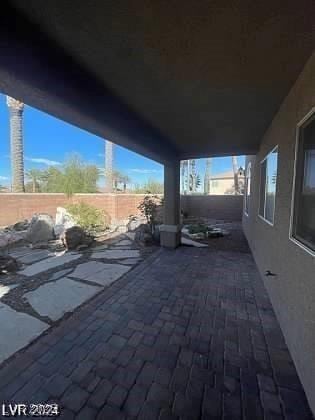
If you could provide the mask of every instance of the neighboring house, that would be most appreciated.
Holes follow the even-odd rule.
[[[234,178],[234,174],[232,170],[231,171],[223,172],[216,175],[210,177],[209,184],[209,195],[235,195]],[[245,174],[243,168],[239,168],[238,175],[238,180],[239,184],[240,194],[243,194],[244,190],[245,178]]]

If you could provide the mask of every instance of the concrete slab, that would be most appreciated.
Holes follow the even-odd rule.
[[[32,264],[36,262],[44,259],[49,257],[53,255],[52,252],[51,252],[47,250],[32,250],[31,252],[26,254],[26,255],[17,258],[18,260],[19,261],[24,264]]]
[[[27,314],[15,311],[7,305],[0,303],[0,338],[1,336],[0,345],[0,363],[22,348],[26,346],[49,327],[47,324]]]
[[[94,251],[99,251],[103,250],[108,249],[108,245],[107,244],[103,244],[103,245],[96,246],[91,249]]]
[[[208,245],[206,244],[201,243],[185,237],[181,237],[181,244],[184,245],[196,247],[200,248],[204,247],[208,247]]]
[[[60,318],[67,312],[73,311],[77,307],[97,293],[102,289],[97,286],[93,286],[72,280],[66,277],[64,277],[54,282],[46,283],[35,290],[27,293],[24,296],[31,306],[42,316],[47,316],[52,320],[56,321]]]
[[[67,269],[61,270],[53,274],[49,279],[49,281],[51,281],[59,279],[59,278],[67,276],[67,275],[74,269],[71,268]]]
[[[120,245],[116,244],[118,245],[113,245],[114,250],[115,249],[124,250],[131,250],[132,248],[132,246],[131,245],[127,246],[129,245]]]
[[[140,258],[129,258],[131,259],[127,258],[129,259],[119,260],[120,265],[121,264],[128,265],[134,265],[142,261],[144,261]]]
[[[119,264],[108,264],[97,262],[89,261],[89,262],[78,265],[75,270],[70,276],[76,278],[89,281],[94,282],[103,286],[108,286],[119,278],[131,269],[131,267]]]
[[[92,253],[91,258],[98,259],[106,258],[107,259],[113,259],[132,258],[136,258],[140,257],[140,251],[138,250],[125,250],[114,249],[110,250],[107,250],[99,252],[96,252]]]
[[[23,257],[24,256],[29,254],[33,252],[34,250],[29,247],[20,247],[14,250],[9,252],[9,255],[15,258]]]
[[[129,240],[129,239],[126,239],[122,240],[116,243],[115,246],[121,246],[128,245],[132,245],[132,241]]]
[[[56,267],[61,266],[65,264],[75,260],[81,257],[81,254],[69,252],[67,253],[60,253],[54,256],[33,264],[18,273],[27,276],[32,276],[49,270]]]

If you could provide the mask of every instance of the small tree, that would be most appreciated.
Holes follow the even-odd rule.
[[[52,166],[42,173],[41,178],[42,184],[41,184],[43,192],[54,193],[64,193],[70,196],[75,193],[93,193],[97,192],[97,183],[99,176],[99,169],[94,165],[87,164],[79,157],[81,156],[75,154],[70,157],[62,167],[58,168]]]
[[[156,195],[145,195],[145,196],[139,205],[138,208],[143,216],[145,217],[147,222],[150,227],[151,233],[153,234],[155,227],[158,208],[162,203],[162,200]]]

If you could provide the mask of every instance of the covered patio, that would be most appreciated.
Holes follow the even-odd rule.
[[[60,405],[64,419],[167,418],[284,419],[312,419],[310,412],[283,335],[283,330],[313,411],[315,406],[314,311],[314,252],[297,245],[291,240],[292,202],[294,186],[296,128],[302,120],[314,112],[315,27],[315,4],[313,0],[252,2],[246,0],[165,2],[161,1],[109,2],[12,0],[3,5],[1,23],[0,89],[4,93],[99,136],[156,160],[165,166],[164,224],[161,230],[161,245],[169,249],[162,249],[118,280],[2,367],[0,373],[1,401],[57,401]],[[264,278],[282,329],[279,325],[251,253],[228,250],[180,248],[180,160],[242,154],[253,155],[251,201],[243,226],[261,275],[270,270],[277,276]],[[262,189],[260,161],[279,146],[279,176],[275,172],[275,220],[267,224],[261,216]],[[313,204],[308,210],[310,215],[315,214]]]
[[[180,247],[174,251],[161,249],[98,295],[67,319],[40,337],[25,350],[15,355],[0,371],[0,393],[2,402],[58,402],[62,419],[177,419],[239,419],[312,419],[305,396],[267,294],[250,252],[215,251],[205,248]]]

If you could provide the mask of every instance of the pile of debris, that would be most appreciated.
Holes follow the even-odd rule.
[[[214,225],[208,225],[205,223],[198,223],[194,224],[184,225],[182,229],[182,233],[192,239],[199,240],[204,240],[212,238],[217,238],[229,235],[229,232],[226,230]]]

